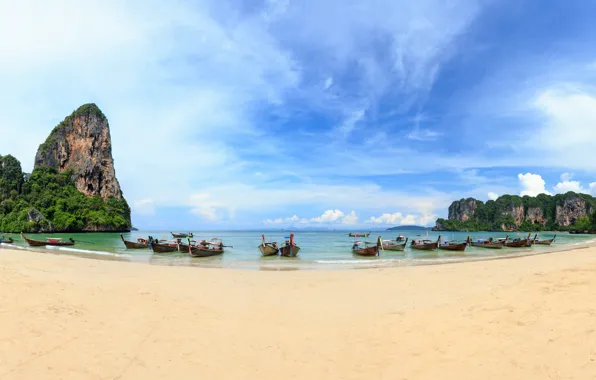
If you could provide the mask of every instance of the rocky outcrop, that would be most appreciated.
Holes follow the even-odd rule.
[[[542,209],[538,207],[529,207],[526,212],[525,220],[528,221],[533,224],[537,224],[546,225],[547,221],[544,215],[544,213]]]
[[[45,166],[53,168],[60,172],[69,171],[77,189],[89,197],[96,196],[106,199],[111,197],[122,198],[122,192],[115,173],[109,125],[107,119],[98,107],[94,104],[87,104],[80,107],[56,127],[44,143],[40,145],[35,160],[35,167]]]
[[[448,220],[457,220],[463,222],[467,221],[473,218],[477,207],[477,201],[471,197],[467,199],[462,199],[458,201],[454,201],[450,206],[449,209]]]
[[[574,196],[570,196],[565,198],[560,202],[556,206],[556,210],[555,219],[558,224],[562,226],[568,226],[572,224],[577,220],[586,216],[592,214],[593,210],[591,206],[587,206],[585,200],[576,195]]]
[[[596,226],[596,216],[594,212],[596,208],[596,198],[586,194],[579,194],[572,192],[563,194],[549,195],[541,194],[536,197],[509,195],[504,195],[495,200],[484,202],[469,198],[453,202],[449,208],[448,219],[437,219],[435,230],[478,230],[529,231],[546,229],[554,229],[567,230],[581,227],[583,228],[588,224]]]
[[[503,217],[511,216],[513,219],[515,226],[520,226],[521,224],[525,219],[524,213],[524,209],[523,205],[515,205],[511,204],[506,207],[502,214]]]

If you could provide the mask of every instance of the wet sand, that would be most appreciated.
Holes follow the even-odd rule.
[[[429,266],[337,271],[250,271],[158,266],[2,249],[0,255],[0,379],[320,379],[596,379],[596,247],[521,258]]]

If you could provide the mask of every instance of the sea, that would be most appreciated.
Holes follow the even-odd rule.
[[[443,251],[426,252],[412,250],[408,247],[404,252],[381,251],[378,257],[363,257],[352,254],[351,249],[355,239],[348,236],[350,231],[313,231],[302,230],[294,231],[296,243],[301,249],[297,258],[275,257],[262,257],[258,249],[261,242],[261,233],[265,233],[266,240],[283,243],[289,235],[290,231],[191,231],[194,235],[193,240],[209,240],[216,237],[221,239],[227,247],[223,255],[205,258],[190,258],[187,253],[179,252],[171,254],[155,254],[148,250],[130,250],[125,248],[119,233],[89,233],[67,234],[28,234],[29,239],[43,240],[47,237],[73,238],[77,244],[72,247],[57,247],[31,248],[17,235],[6,235],[15,239],[12,245],[2,243],[2,247],[22,249],[44,253],[69,255],[97,259],[107,259],[160,265],[278,271],[287,270],[348,269],[361,269],[399,266],[428,265],[463,262],[477,260],[488,260],[519,256],[542,254],[596,245],[596,235],[571,235],[567,233],[543,232],[539,233],[539,239],[550,239],[556,235],[556,241],[550,246],[542,246],[536,245],[530,248],[505,248],[498,250],[468,247],[464,253]],[[430,231],[373,231],[368,238],[358,238],[357,240],[375,242],[379,235],[385,240],[393,240],[400,236],[412,239],[422,239],[437,240],[439,233]],[[474,239],[506,237],[507,233],[483,232],[441,232],[443,240],[464,241],[469,235]],[[141,237],[146,238],[150,235],[161,240],[173,239],[171,233],[164,231],[137,231],[123,234],[126,240],[134,241]],[[528,233],[508,233],[511,238],[525,238]]]

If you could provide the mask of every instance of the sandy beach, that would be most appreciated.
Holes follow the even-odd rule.
[[[251,271],[155,266],[4,249],[0,250],[0,379],[431,379],[596,379],[596,247],[514,259],[419,267],[333,271]]]

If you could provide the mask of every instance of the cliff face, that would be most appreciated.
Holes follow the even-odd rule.
[[[563,199],[561,203],[556,205],[556,214],[555,219],[558,224],[564,226],[568,226],[572,224],[577,220],[586,216],[592,214],[593,210],[592,206],[586,204],[585,200],[577,196],[571,196]]]
[[[70,169],[72,178],[77,189],[88,197],[99,196],[105,200],[114,197],[118,199],[122,198],[122,192],[115,173],[108,120],[95,104],[87,104],[78,109],[55,128],[45,142],[38,149],[35,161],[35,168],[47,166],[56,169],[59,173]]]
[[[541,194],[536,197],[503,195],[496,200],[491,200],[484,203],[471,198],[454,201],[449,208],[448,220],[441,219],[437,220],[435,230],[450,230],[467,229],[476,230],[483,229],[508,231],[542,229],[572,229],[577,227],[577,223],[585,224],[588,219],[592,218],[596,220],[596,215],[592,215],[596,209],[596,198],[586,194],[578,194],[571,192],[564,194],[558,194],[554,196]]]
[[[451,204],[449,208],[449,213],[448,220],[456,220],[464,222],[473,218],[477,207],[477,201],[471,197],[467,199],[461,199],[460,201],[456,201]]]
[[[547,221],[544,215],[544,213],[542,209],[538,207],[529,207],[526,213],[526,215],[525,219],[533,224],[537,224],[546,225]]]

